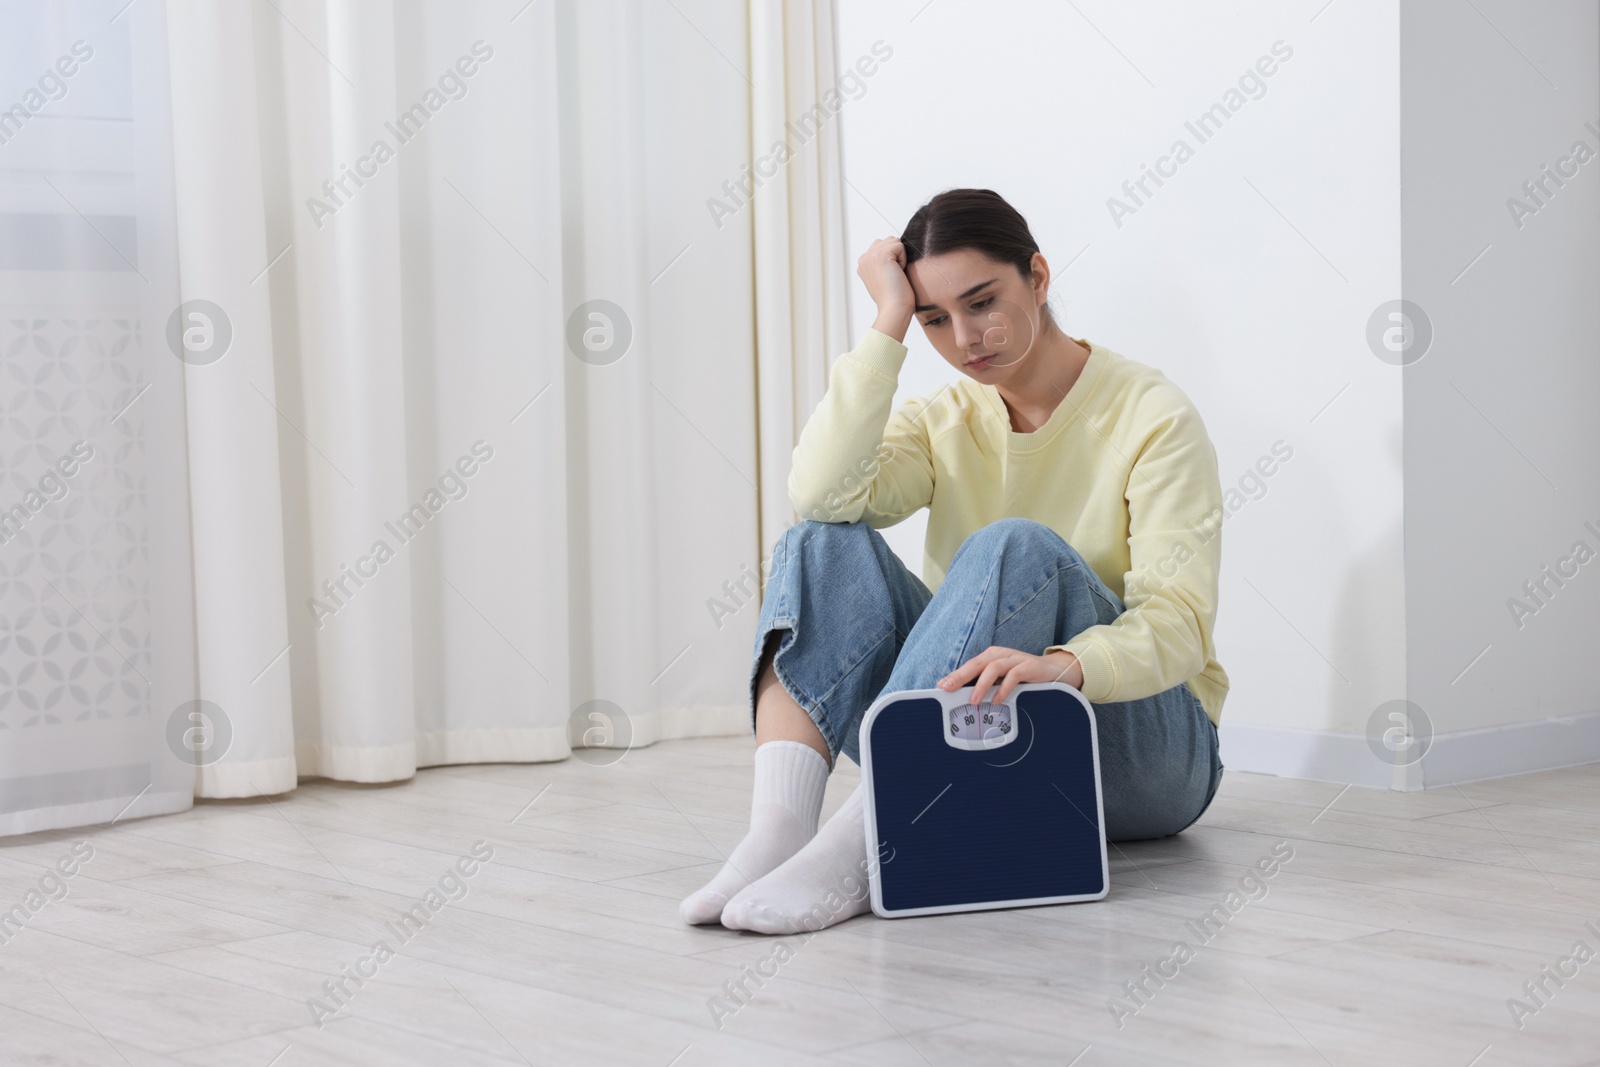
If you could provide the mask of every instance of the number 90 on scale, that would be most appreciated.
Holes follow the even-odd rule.
[[[1002,740],[1010,734],[1013,728],[1012,710],[1008,704],[985,702],[975,704],[964,702],[948,709],[947,724],[950,737],[959,740]]]

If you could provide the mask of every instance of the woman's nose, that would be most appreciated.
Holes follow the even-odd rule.
[[[964,316],[954,318],[954,337],[959,348],[964,352],[975,352],[982,351],[983,339],[983,330],[981,324],[973,321]]]

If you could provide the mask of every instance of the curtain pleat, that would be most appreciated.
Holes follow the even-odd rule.
[[[833,0],[789,0],[783,4],[751,4],[751,49],[754,69],[752,139],[755,156],[773,159],[786,153],[789,157],[761,187],[754,201],[762,472],[762,543],[768,555],[779,534],[798,519],[787,497],[787,476],[800,429],[823,396],[832,359],[851,348],[845,297],[851,260],[844,246],[843,182],[838,117],[828,106],[827,93],[838,81]]]

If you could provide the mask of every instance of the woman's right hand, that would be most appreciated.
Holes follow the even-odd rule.
[[[899,238],[891,236],[875,240],[858,261],[858,273],[877,307],[877,318],[872,327],[903,343],[914,311],[915,299],[906,271],[906,255],[904,246]]]

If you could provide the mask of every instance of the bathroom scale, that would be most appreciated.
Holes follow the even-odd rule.
[[[872,911],[885,918],[1097,900],[1107,896],[1109,877],[1094,709],[1076,688],[1061,682],[1017,684],[1005,702],[969,703],[974,687],[898,691],[880,696],[863,716],[859,729],[867,856],[876,858],[869,871]]]

